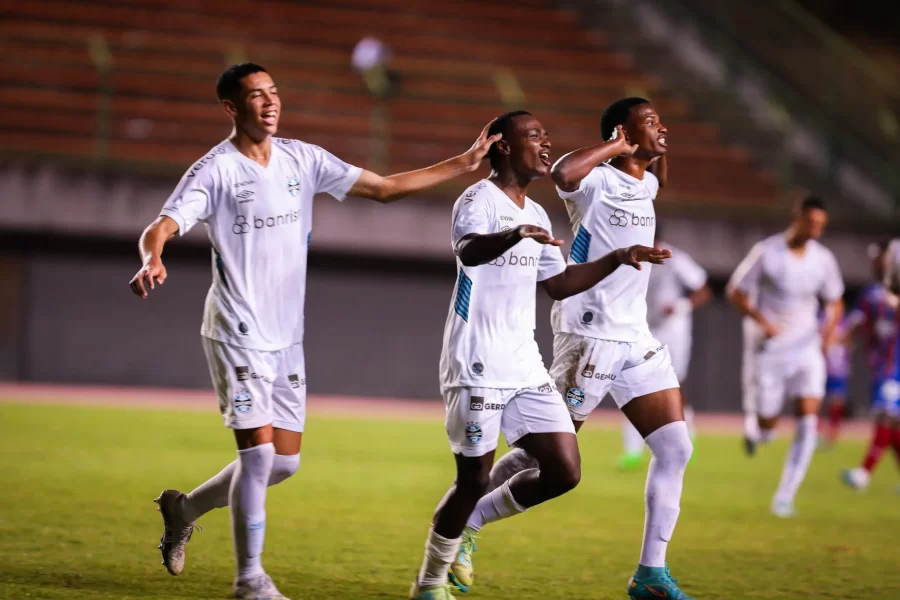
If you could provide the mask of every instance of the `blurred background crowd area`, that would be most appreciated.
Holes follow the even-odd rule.
[[[278,83],[284,106],[280,134],[320,145],[345,160],[384,174],[421,167],[467,150],[485,123],[506,110],[525,108],[540,118],[551,134],[554,157],[598,140],[601,111],[617,97],[640,95],[652,100],[670,131],[669,183],[656,204],[667,241],[692,255],[709,273],[718,298],[695,317],[695,351],[687,392],[698,409],[737,410],[740,406],[740,321],[720,296],[725,281],[752,244],[786,225],[792,202],[811,191],[828,201],[833,223],[824,241],[837,256],[848,286],[848,303],[870,278],[867,245],[898,233],[900,181],[900,54],[897,29],[898,5],[870,5],[832,0],[487,0],[477,1],[355,0],[214,2],[210,0],[33,0],[0,8],[0,278],[0,380],[191,387],[209,386],[199,338],[202,304],[210,279],[208,243],[200,227],[165,251],[170,278],[163,293],[140,303],[126,285],[138,265],[134,244],[184,171],[230,132],[227,118],[215,103],[214,78],[228,64],[250,60],[265,65]],[[455,273],[448,239],[450,207],[463,188],[487,174],[486,167],[474,175],[386,208],[356,201],[317,200],[309,269],[306,352],[310,392],[437,398],[437,361]],[[564,208],[548,180],[535,183],[530,195],[549,211],[559,237],[572,240]],[[538,337],[549,360],[549,300],[539,291]],[[866,382],[859,368],[853,385],[861,408]]]

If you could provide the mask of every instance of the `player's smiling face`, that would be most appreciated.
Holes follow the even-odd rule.
[[[514,171],[518,174],[533,179],[544,177],[548,175],[552,164],[550,151],[551,145],[548,134],[539,120],[530,115],[521,115],[513,119],[512,134],[505,141],[509,149],[510,163]]]
[[[274,135],[277,131],[278,123],[280,115],[281,103],[276,86],[270,75],[264,72],[259,72],[248,75],[241,80],[242,86],[240,95],[236,102],[232,104],[235,119],[237,124],[254,138]]]
[[[667,150],[667,129],[662,123],[658,114],[650,104],[639,104],[630,109],[625,131],[630,142],[639,146],[638,152],[644,157],[652,158],[666,154]]]

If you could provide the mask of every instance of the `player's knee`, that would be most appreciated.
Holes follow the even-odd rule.
[[[566,493],[574,489],[580,483],[581,477],[581,470],[580,461],[574,460],[570,461],[562,461],[556,464],[551,465],[547,465],[541,468],[541,476],[557,495]]]
[[[276,455],[274,459],[272,469],[270,475],[270,485],[275,485],[282,482],[295,474],[299,470],[300,462],[300,453],[293,455]]]
[[[667,437],[664,444],[657,448],[651,448],[656,456],[657,460],[661,461],[672,469],[683,471],[687,467],[693,452],[693,445],[686,427],[682,427],[672,435]]]

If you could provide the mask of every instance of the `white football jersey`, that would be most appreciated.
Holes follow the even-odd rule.
[[[311,233],[313,196],[324,192],[342,201],[363,170],[344,163],[320,147],[295,140],[273,138],[269,165],[264,167],[239,152],[229,140],[223,141],[188,170],[160,213],[175,220],[182,236],[200,221],[206,226],[212,249],[213,282],[207,296],[201,333],[205,337],[244,348],[267,351],[279,350],[303,341],[307,254]]]
[[[639,180],[607,164],[602,164],[592,170],[575,191],[567,192],[557,188],[560,197],[564,199],[575,235],[568,261],[572,264],[593,261],[616,249],[636,245],[653,246],[656,228],[654,203],[659,187],[657,178],[649,171]],[[646,295],[652,265],[643,262],[641,272],[627,266],[620,266],[615,272],[586,292],[555,303],[552,313],[553,331],[577,334],[587,337],[624,342],[633,342],[648,334]]]
[[[753,306],[769,321],[781,329],[780,334],[769,340],[765,339],[760,327],[752,319],[745,319],[744,328],[745,343],[748,348],[771,352],[792,352],[820,342],[818,319],[819,299],[827,303],[840,299],[844,292],[844,285],[836,259],[830,250],[816,240],[807,242],[804,254],[799,256],[788,247],[785,234],[779,233],[757,243],[731,276],[729,287],[740,290],[747,294]]]
[[[443,389],[462,386],[489,388],[523,388],[547,384],[551,381],[534,338],[537,283],[562,273],[566,265],[559,248],[524,239],[489,264],[466,268],[457,258],[458,276],[445,327],[440,367],[440,382]],[[550,221],[543,208],[526,197],[525,208],[520,208],[491,181],[483,180],[467,189],[454,205],[452,216],[451,239],[454,250],[461,239],[470,234],[492,234],[522,225],[535,225],[551,231]]]
[[[661,327],[676,327],[690,329],[691,323],[691,311],[675,312],[666,316],[665,311],[674,305],[685,296],[702,288],[707,283],[707,273],[687,253],[661,241],[660,246],[672,250],[673,256],[662,265],[654,267],[650,274],[647,295],[647,319],[651,330]]]

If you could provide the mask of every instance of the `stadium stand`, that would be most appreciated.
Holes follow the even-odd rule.
[[[702,121],[684,100],[662,88],[656,78],[637,70],[631,58],[610,48],[603,34],[581,28],[573,15],[538,0],[510,3],[500,1],[419,3],[408,0],[334,0],[318,3],[259,2],[225,5],[207,0],[136,0],[125,4],[95,0],[38,0],[10,5],[0,25],[0,152],[84,161],[93,164],[122,164],[179,170],[224,137],[226,120],[213,106],[213,77],[228,63],[249,59],[264,65],[277,77],[286,108],[281,120],[282,134],[322,145],[348,161],[372,167],[373,116],[378,109],[388,113],[387,167],[393,171],[415,168],[464,150],[485,121],[508,109],[497,83],[498,72],[511,76],[524,94],[523,105],[540,117],[551,132],[556,155],[597,140],[601,110],[618,96],[649,95],[666,120],[679,157],[670,164],[671,185],[664,199],[699,205],[774,206],[780,201],[774,177],[755,164],[747,150],[724,143],[715,124]],[[351,67],[349,57],[355,43],[365,35],[376,35],[394,51],[390,67],[400,78],[396,92],[380,108]],[[550,191],[544,181],[537,190]]]

